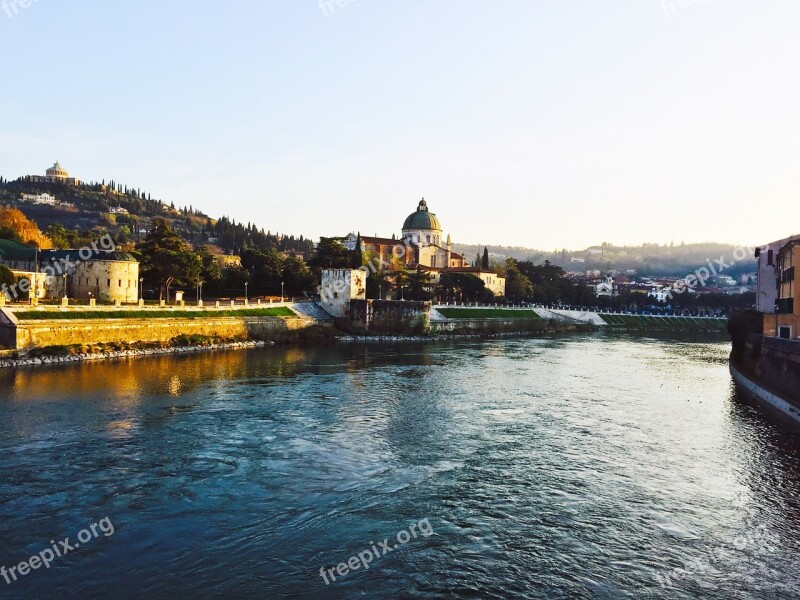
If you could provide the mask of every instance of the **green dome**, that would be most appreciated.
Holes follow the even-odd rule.
[[[423,198],[420,202],[416,211],[407,217],[403,225],[403,230],[414,230],[418,229],[423,230],[442,230],[441,224],[435,214],[429,212],[426,201]]]

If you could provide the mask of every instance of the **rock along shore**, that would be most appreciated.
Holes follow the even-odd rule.
[[[5,368],[32,367],[114,359],[133,358],[170,354],[185,354],[219,350],[228,350],[262,348],[276,345],[276,341],[241,341],[235,342],[209,344],[203,345],[109,351],[63,355],[22,356],[15,358],[0,358],[0,369]],[[535,336],[562,332],[553,331],[536,333],[520,331],[487,334],[469,333],[458,334],[420,335],[359,335],[345,334],[333,336],[327,339],[327,343],[364,344],[418,343],[474,339],[494,339],[498,338]],[[304,345],[310,342],[294,340],[283,344],[297,344]]]
[[[0,359],[0,368],[9,368],[65,364],[112,359],[131,358],[146,356],[169,354],[184,354],[208,351],[232,349],[245,349],[266,347],[275,345],[275,342],[251,341],[245,341],[194,346],[186,346],[163,348],[122,350],[60,356],[21,357],[17,358]]]

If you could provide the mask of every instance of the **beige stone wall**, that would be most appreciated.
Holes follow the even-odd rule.
[[[484,283],[487,289],[493,292],[495,296],[505,296],[505,285],[506,279],[490,272],[482,272],[478,275]]]
[[[16,349],[28,349],[38,347],[120,342],[131,343],[139,341],[164,342],[181,335],[197,335],[256,340],[272,339],[279,334],[304,328],[314,323],[298,318],[258,317],[217,317],[211,316],[194,319],[168,319],[164,318],[144,319],[78,319],[72,320],[60,319],[33,321],[20,321],[16,330]]]
[[[345,317],[348,312],[351,299],[366,299],[366,271],[359,269],[323,269],[321,277],[321,284],[318,290],[320,297],[320,305],[330,314],[336,317]]]
[[[70,296],[82,300],[93,298],[103,301],[111,302],[118,300],[124,303],[134,303],[138,301],[139,295],[139,264],[135,262],[90,260],[78,264],[70,282]]]

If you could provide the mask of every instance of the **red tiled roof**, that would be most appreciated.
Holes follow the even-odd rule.
[[[402,244],[402,240],[391,239],[389,238],[372,237],[362,236],[361,238],[362,242],[367,244],[384,245],[391,245]]]

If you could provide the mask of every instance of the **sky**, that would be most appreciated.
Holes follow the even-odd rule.
[[[90,182],[113,179],[180,206],[191,205],[215,217],[226,215],[270,230],[315,238],[356,232],[390,237],[423,196],[455,242],[577,249],[604,242],[623,244],[720,241],[741,244],[765,243],[800,231],[800,2],[785,0],[503,0],[499,2],[460,0],[141,0],[127,3],[91,0],[0,0],[0,176],[40,174],[57,159],[75,176]]]

